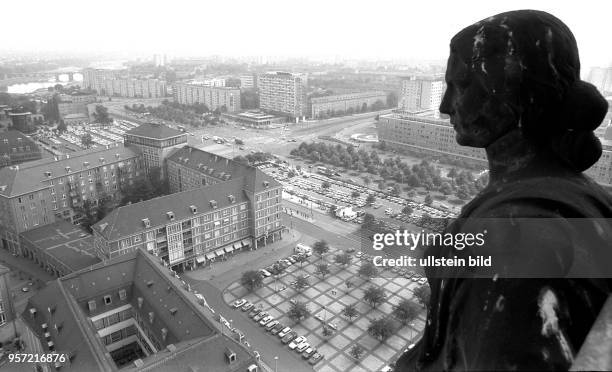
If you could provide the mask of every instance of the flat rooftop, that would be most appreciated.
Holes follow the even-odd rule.
[[[73,271],[77,271],[100,262],[100,259],[94,254],[94,241],[93,236],[80,227],[65,221],[59,221],[54,223],[21,233],[21,237],[31,243],[38,249],[45,252],[62,263]]]

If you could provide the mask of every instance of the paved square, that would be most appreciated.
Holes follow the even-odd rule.
[[[313,256],[301,265],[292,265],[276,280],[272,277],[265,279],[262,287],[250,293],[238,282],[233,283],[227,287],[224,296],[225,301],[230,303],[239,298],[244,298],[262,308],[279,321],[289,326],[299,334],[306,337],[310,345],[316,348],[325,358],[313,367],[317,372],[376,371],[397,357],[406,346],[420,338],[424,327],[426,316],[425,310],[419,305],[422,310],[418,317],[405,326],[391,317],[393,307],[404,298],[416,302],[413,298],[413,291],[419,285],[405,278],[397,277],[393,274],[372,278],[368,280],[358,276],[357,272],[361,261],[354,260],[348,267],[340,266],[333,263],[333,254],[327,254],[322,260],[317,256]],[[367,330],[372,319],[390,317],[395,323],[394,334],[387,339],[382,341],[368,334]],[[375,309],[363,300],[363,290],[370,286],[381,286],[385,291],[388,298]],[[297,324],[286,315],[290,308],[292,300],[305,302],[312,315]],[[310,273],[308,280],[310,285],[299,292],[289,285],[296,278]],[[355,305],[358,314],[350,321],[340,313],[349,303]],[[323,336],[323,321],[316,318],[317,314],[328,323],[333,323],[337,329],[330,336]],[[330,273],[323,278],[314,274],[317,265],[323,262],[329,265]],[[358,343],[365,349],[365,353],[358,361],[350,355],[350,349]],[[349,289],[345,284],[348,280],[353,284]],[[247,318],[248,313],[238,312]]]

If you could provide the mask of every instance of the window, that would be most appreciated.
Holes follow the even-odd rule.
[[[123,289],[119,291],[119,296],[120,300],[125,300],[127,296],[126,290],[124,289]]]
[[[92,312],[96,310],[96,304],[95,300],[92,300],[88,302],[88,307],[91,313]]]
[[[105,305],[109,305],[112,304],[112,299],[110,295],[105,295],[104,297],[104,301]]]

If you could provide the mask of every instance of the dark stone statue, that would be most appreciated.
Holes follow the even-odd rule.
[[[432,290],[424,336],[415,347],[401,357],[396,366],[399,371],[516,370],[568,370],[610,291],[611,281],[604,275],[572,275],[573,270],[606,272],[611,252],[612,228],[606,219],[612,217],[612,197],[582,173],[598,160],[602,153],[601,144],[592,131],[602,123],[608,104],[593,86],[579,79],[580,65],[576,42],[567,25],[548,13],[528,9],[498,14],[466,28],[452,38],[446,74],[447,89],[439,111],[450,116],[459,145],[486,148],[490,171],[489,185],[463,208],[460,217],[447,228],[447,232],[456,233],[487,225],[489,235],[485,251],[496,263],[486,272],[433,267],[425,270]],[[424,254],[436,257],[456,255],[452,247],[430,246]],[[587,230],[571,228],[572,219],[594,221]],[[534,223],[518,223],[515,219],[534,219]]]

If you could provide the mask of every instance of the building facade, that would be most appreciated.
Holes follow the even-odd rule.
[[[124,78],[117,78],[113,79],[108,79],[104,80],[104,87],[101,94],[111,96],[134,98],[161,98],[167,96],[167,89],[165,81],[157,79],[146,79]]]
[[[4,343],[8,341],[12,341],[16,336],[15,318],[13,303],[13,298],[9,284],[9,276],[10,270],[4,266],[0,264],[0,342]]]
[[[78,224],[82,217],[75,209],[81,206],[85,200],[91,200],[95,206],[100,198],[119,198],[122,184],[131,184],[139,177],[144,175],[141,156],[133,150],[122,146],[95,151],[86,151],[69,155],[25,163],[0,169],[0,246],[20,255],[19,233],[49,224],[61,219]]]
[[[93,94],[80,93],[78,94],[60,94],[59,99],[57,105],[60,119],[64,120],[67,118],[76,117],[76,115],[84,115],[88,117],[89,114],[87,106],[88,104],[96,102],[96,96]]]
[[[413,112],[431,110],[438,110],[445,90],[445,83],[443,79],[433,78],[412,77],[402,81],[399,108],[406,111],[411,111]]]
[[[337,112],[347,113],[363,111],[379,100],[384,104],[386,100],[386,93],[381,91],[373,91],[371,92],[362,92],[328,96],[313,98],[310,99],[310,116],[313,118],[317,118],[328,117]]]
[[[257,88],[257,76],[254,74],[244,74],[239,76],[241,89],[250,89]]]
[[[305,74],[301,74],[284,72],[268,72],[258,76],[257,87],[258,85],[260,100],[260,108],[265,111],[284,115],[298,119],[307,115],[307,101],[306,97],[307,77]]]
[[[181,104],[192,105],[197,103],[204,104],[211,110],[219,109],[222,110],[224,106],[227,112],[236,112],[240,111],[240,89],[228,87],[213,87],[200,84],[176,83],[173,86],[174,101]]]
[[[15,130],[0,132],[0,168],[7,166],[14,165],[30,161],[37,160],[42,158],[42,154],[41,150],[34,141],[20,132]]]
[[[172,194],[119,208],[112,212],[94,226],[94,242],[97,254],[103,259],[112,258],[140,248],[151,252],[171,265],[189,268],[208,261],[213,261],[238,250],[253,249],[282,238],[283,227],[281,220],[282,185],[256,168],[190,147],[183,147],[168,158],[166,166]]]
[[[120,76],[125,73],[125,70],[98,69],[91,68],[87,68],[82,71],[83,77],[83,88],[88,89],[95,90],[98,94],[102,95],[105,88],[105,80],[112,80]]]
[[[392,148],[401,149],[429,155],[442,155],[457,156],[482,165],[486,164],[486,155],[484,149],[461,146],[457,143],[454,129],[449,120],[434,117],[432,113],[414,114],[398,110],[391,114],[381,116],[377,125],[377,129],[379,141]]]
[[[163,178],[165,174],[164,160],[175,147],[184,145],[187,141],[187,137],[186,133],[173,129],[161,124],[153,123],[146,123],[127,131],[124,135],[124,145],[136,150],[141,154],[144,167],[147,171],[153,168],[159,168],[161,172],[160,176]]]
[[[416,114],[408,112],[397,111],[391,114],[381,116],[377,126],[379,141],[392,148],[430,155],[444,155],[458,157],[471,163],[486,166],[487,162],[484,149],[465,146],[460,146],[456,141],[455,131],[448,119],[435,118],[431,113]],[[600,138],[603,150],[600,159],[589,169],[585,173],[599,183],[605,186],[612,186],[612,141]]]
[[[19,131],[25,133],[29,133],[34,132],[35,128],[33,120],[33,115],[29,112],[9,112],[8,116],[11,122],[10,129]]]

